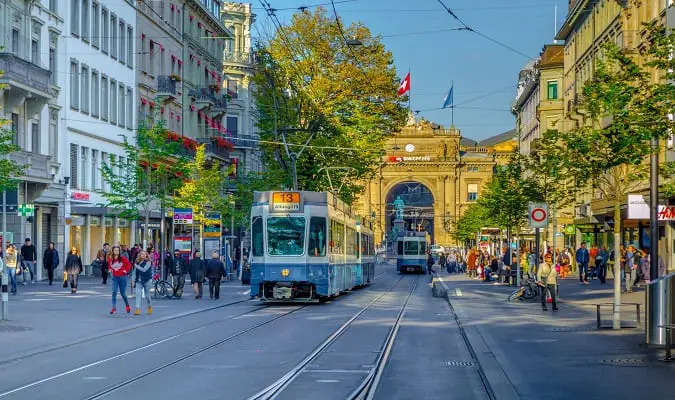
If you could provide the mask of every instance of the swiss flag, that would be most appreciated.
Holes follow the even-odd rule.
[[[410,71],[401,82],[398,89],[398,95],[401,96],[410,91]]]

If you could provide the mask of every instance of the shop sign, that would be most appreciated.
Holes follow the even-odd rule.
[[[649,205],[642,195],[636,194],[629,194],[627,201],[627,219],[650,219],[650,209]]]
[[[566,225],[564,231],[565,234],[569,235],[573,235],[576,233],[576,229],[575,225]]]
[[[173,216],[174,224],[184,224],[189,225],[193,223],[193,212],[192,208],[174,208],[173,212]]]
[[[431,156],[427,155],[423,156],[389,156],[389,162],[393,163],[397,163],[409,161],[431,161]]]
[[[659,221],[668,221],[675,220],[675,206],[668,206],[660,205],[659,208],[657,215]]]
[[[89,193],[79,192],[72,192],[71,194],[71,198],[72,200],[83,201],[90,201],[90,199],[91,195]]]

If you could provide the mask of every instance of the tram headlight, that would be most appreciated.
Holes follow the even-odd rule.
[[[286,268],[284,268],[283,270],[282,268],[281,275],[284,277],[288,277],[290,274],[290,270]]]

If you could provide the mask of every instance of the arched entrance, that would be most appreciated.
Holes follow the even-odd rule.
[[[407,181],[396,184],[388,192],[385,200],[386,230],[387,233],[391,232],[394,225],[395,213],[394,201],[400,197],[404,204],[403,212],[406,230],[414,230],[427,231],[431,237],[432,244],[434,240],[434,197],[432,191],[425,185],[419,182],[413,181]]]

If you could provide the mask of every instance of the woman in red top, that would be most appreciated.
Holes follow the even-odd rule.
[[[116,311],[116,305],[118,288],[126,307],[126,312],[130,313],[131,310],[128,299],[126,294],[127,280],[128,275],[132,267],[128,259],[121,255],[121,251],[119,246],[114,246],[112,249],[112,253],[109,259],[108,267],[112,275],[112,309],[109,314],[114,314]]]

